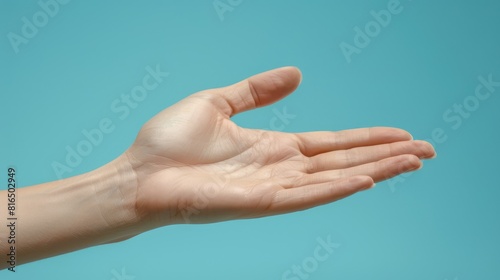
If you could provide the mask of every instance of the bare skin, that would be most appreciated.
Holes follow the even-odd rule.
[[[18,215],[22,220],[16,242],[17,265],[105,243],[117,242],[158,227],[182,223],[209,223],[237,219],[255,218],[298,211],[335,201],[372,187],[375,183],[422,167],[421,160],[434,157],[436,152],[429,143],[412,139],[408,132],[396,128],[378,127],[332,132],[287,133],[240,128],[230,118],[239,113],[276,102],[295,90],[301,79],[300,71],[291,66],[262,73],[230,86],[198,92],[159,113],[143,126],[133,145],[118,158],[106,165],[88,173],[67,179],[19,189]],[[10,250],[6,243],[0,243],[0,256],[5,256]],[[0,236],[8,236],[7,228],[0,227]],[[0,208],[0,219],[5,221],[7,213]],[[9,264],[2,260],[0,268],[7,268]],[[5,191],[0,193],[0,197],[6,197]]]

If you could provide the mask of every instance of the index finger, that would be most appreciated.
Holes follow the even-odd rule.
[[[329,132],[325,131],[301,133],[294,134],[297,138],[300,149],[303,154],[310,157],[316,155],[332,151],[349,149],[357,147],[377,145],[391,143],[395,142],[413,140],[411,134],[404,130],[398,128],[386,127],[374,127],[370,128],[365,128],[345,130],[336,132]]]

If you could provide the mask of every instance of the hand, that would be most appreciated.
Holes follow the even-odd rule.
[[[0,263],[0,270],[13,265],[9,260],[17,253],[17,265],[97,245],[121,241],[156,227],[179,223],[207,223],[233,219],[252,218],[298,211],[337,200],[371,187],[374,183],[421,167],[421,159],[436,156],[433,147],[426,142],[413,140],[407,132],[393,128],[371,128],[334,132],[316,132],[293,134],[240,128],[229,119],[236,114],[275,102],[293,91],[300,84],[301,75],[297,68],[287,67],[263,73],[227,87],[199,92],[161,112],[143,126],[134,143],[126,152],[108,164],[87,173],[56,181],[20,188],[15,196],[20,198],[16,206],[16,214],[22,217],[23,230],[17,233],[15,251],[5,242],[0,242],[0,255],[5,256]],[[7,236],[17,224],[0,228],[0,236]],[[7,220],[7,211],[0,211],[0,220]],[[0,191],[0,196],[7,196],[7,191]]]
[[[377,182],[421,167],[421,159],[435,157],[434,148],[427,142],[413,140],[410,134],[400,129],[377,127],[334,132],[287,133],[240,128],[230,118],[239,113],[276,102],[293,91],[300,84],[301,74],[297,68],[286,67],[262,73],[228,87],[206,90],[192,95],[159,113],[143,126],[134,143],[126,154],[137,176],[136,211],[153,227],[179,223],[205,223],[236,219],[260,217],[297,211],[331,202],[370,188]]]

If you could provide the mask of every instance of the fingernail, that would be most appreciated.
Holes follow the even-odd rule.
[[[376,184],[375,183],[374,181],[372,184],[367,186],[362,189],[362,190],[366,190],[374,188]]]

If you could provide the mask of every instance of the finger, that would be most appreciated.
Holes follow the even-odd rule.
[[[427,158],[431,158],[436,155],[434,149],[430,143],[423,141],[401,141],[401,142],[354,148],[346,150],[341,150],[317,155],[309,159],[307,173],[312,173],[336,169],[343,169],[378,161],[383,159],[406,154],[414,155],[422,159]]]
[[[337,180],[354,176],[362,175],[369,176],[376,182],[386,180],[406,172],[417,170],[422,167],[422,163],[419,158],[414,155],[401,155],[354,167],[343,169],[319,172],[312,174],[308,174],[299,180],[301,185],[315,184]]]
[[[271,104],[283,98],[295,90],[301,82],[301,73],[297,67],[282,67],[255,75],[249,78],[227,87],[210,90],[206,93],[222,98],[222,102],[217,102],[216,104],[222,112],[223,112],[229,117],[242,112]]]
[[[389,143],[401,141],[411,140],[412,138],[411,134],[401,129],[388,127],[375,127],[371,128],[364,128],[340,131],[336,132],[312,132],[295,134],[298,139],[298,143],[302,153],[307,156],[313,156],[319,154],[336,150],[340,150],[349,149],[362,146],[369,146]]]
[[[345,178],[339,180],[327,182],[319,184],[306,185],[300,187],[284,189],[277,192],[273,200],[271,205],[268,209],[269,215],[279,214],[302,210],[321,205],[341,199],[360,191],[365,190],[373,186],[373,181],[370,177],[364,176],[355,176],[357,177]]]

